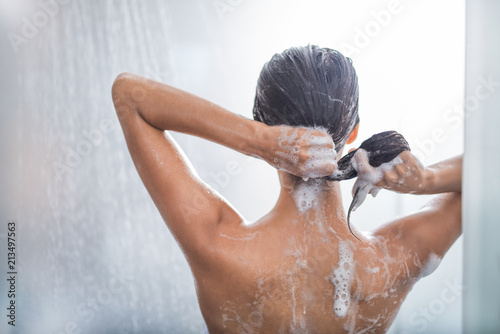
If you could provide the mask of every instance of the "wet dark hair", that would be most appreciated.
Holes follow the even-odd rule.
[[[324,179],[335,181],[341,181],[357,177],[357,172],[354,168],[352,161],[355,154],[360,148],[366,151],[368,156],[369,164],[374,167],[378,167],[383,164],[391,161],[404,151],[411,151],[409,144],[402,135],[395,131],[387,131],[374,135],[363,142],[358,149],[354,150],[341,158],[338,162],[338,168],[332,175],[324,177]],[[358,236],[351,230],[350,217],[353,209],[359,200],[358,196],[360,189],[358,188],[354,190],[353,199],[348,210],[347,221],[350,232],[354,236],[359,240]]]
[[[350,58],[345,57],[339,52],[331,49],[308,45],[304,47],[293,47],[273,56],[271,60],[265,64],[260,74],[258,81],[253,112],[254,119],[269,125],[283,125],[307,127],[325,127],[335,143],[337,152],[343,147],[355,126],[359,123],[358,106],[358,79]]]
[[[293,47],[273,56],[271,60],[265,64],[261,72],[258,82],[253,113],[254,119],[269,125],[283,125],[307,127],[325,127],[335,143],[337,152],[343,147],[355,126],[359,123],[358,106],[359,96],[358,79],[350,58],[345,57],[339,52],[331,49],[308,45],[304,47]],[[392,160],[402,152],[411,149],[402,135],[394,131],[387,131],[375,135],[362,143],[360,148],[366,150],[369,158],[369,164],[375,167]],[[341,181],[356,177],[357,173],[353,166],[352,161],[356,150],[346,155],[339,160],[337,169],[334,174],[322,178],[331,181]],[[357,189],[348,211],[347,221],[349,229],[354,236],[359,239],[351,230],[350,221],[351,212],[358,199],[359,188]]]

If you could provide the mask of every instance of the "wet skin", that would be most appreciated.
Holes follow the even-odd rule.
[[[373,231],[369,237],[356,230],[357,240],[348,230],[338,183],[313,179],[306,181],[294,175],[307,178],[330,175],[335,169],[334,145],[328,135],[319,130],[267,126],[241,117],[198,97],[168,86],[130,74],[121,74],[113,85],[113,100],[130,152],[140,176],[172,234],[178,241],[189,263],[195,279],[199,303],[210,333],[334,333],[383,333],[388,329],[405,297],[423,273],[428,273],[433,258],[442,258],[461,233],[461,158],[455,158],[424,169],[408,151],[401,155],[403,163],[386,172],[376,186],[404,193],[443,193],[428,205],[412,215],[392,221]],[[199,179],[166,129],[198,136],[262,159],[279,169],[281,192],[275,207],[259,221],[249,224],[234,208]],[[368,165],[357,173],[371,173]],[[283,135],[291,140],[283,145]],[[350,140],[355,140],[356,130]]]

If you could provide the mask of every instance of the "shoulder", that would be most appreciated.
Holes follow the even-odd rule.
[[[461,195],[457,193],[446,193],[435,197],[426,205],[415,213],[395,220],[386,224],[374,231],[372,241],[386,256],[396,261],[396,265],[404,266],[403,268],[406,272],[404,276],[408,279],[418,279],[427,272],[432,263],[436,263],[436,259],[441,259],[461,234]]]

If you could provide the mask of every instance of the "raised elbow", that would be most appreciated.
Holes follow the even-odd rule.
[[[132,93],[136,84],[136,76],[133,74],[124,72],[118,75],[114,81],[112,87],[112,97],[113,101],[116,111],[119,115],[131,110],[135,110],[137,106],[136,105],[132,97]]]
[[[112,97],[114,102],[116,102],[120,100],[121,99],[125,98],[133,77],[133,74],[128,73],[124,72],[124,73],[119,74],[114,81],[112,87]]]

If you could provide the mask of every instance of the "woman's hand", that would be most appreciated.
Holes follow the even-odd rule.
[[[363,188],[369,193],[376,195],[377,191],[382,188],[401,193],[424,194],[435,194],[449,192],[461,192],[462,160],[462,156],[454,157],[427,167],[424,167],[416,157],[410,151],[405,151],[400,154],[391,162],[375,168],[368,163],[368,158],[364,150],[358,150],[353,158],[354,162],[354,167],[358,173],[358,178],[353,188],[353,193],[359,188]]]
[[[393,160],[376,168],[372,166],[368,163],[368,157],[365,151],[361,149],[356,152],[353,158],[354,167],[358,173],[358,179],[354,188],[357,188],[361,183],[373,186],[369,193],[376,194],[377,188],[382,188],[401,193],[422,194],[428,187],[428,176],[429,170],[423,166],[420,162],[411,152],[407,151],[402,152]]]
[[[351,210],[354,211],[363,203],[368,193],[375,197],[382,188],[401,193],[406,193],[421,194],[426,187],[425,183],[427,179],[427,171],[419,161],[408,151],[404,151],[391,161],[376,167],[370,165],[367,151],[363,149],[358,149],[352,159],[352,164],[358,175],[357,179],[352,189],[353,201],[349,210],[349,215]]]
[[[335,145],[330,135],[324,131],[315,129],[286,126],[269,126],[264,129],[261,141],[261,151],[260,157],[276,168],[306,179],[309,178],[316,178],[331,175],[334,171],[336,167],[336,160],[337,154],[335,150]]]

